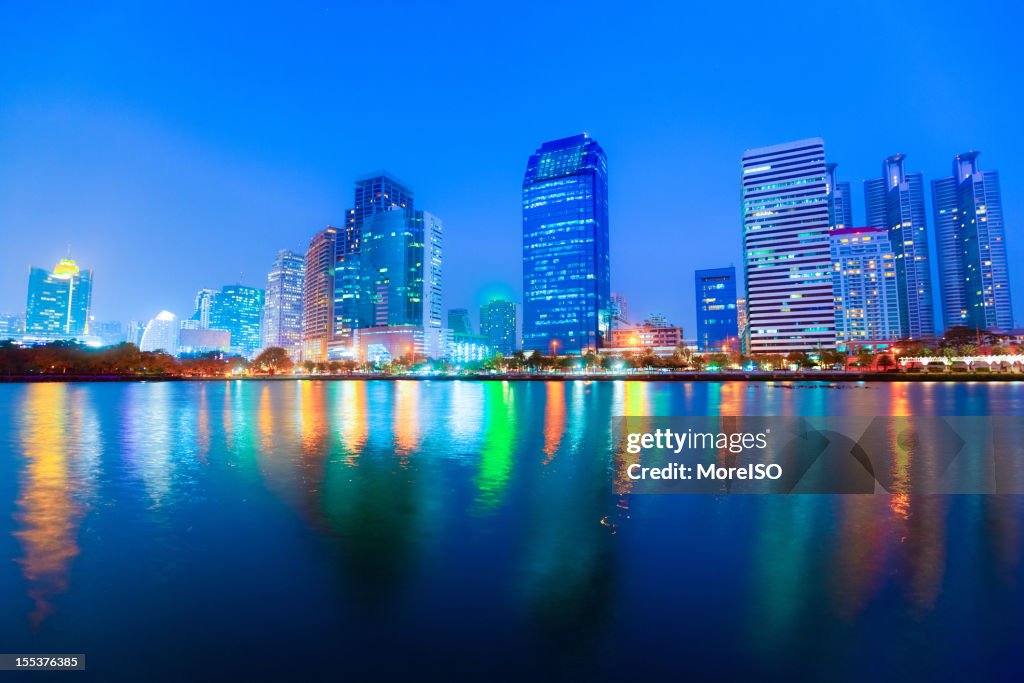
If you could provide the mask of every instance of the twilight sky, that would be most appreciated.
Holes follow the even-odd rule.
[[[1021,48],[1024,12],[1012,3],[950,2],[753,3],[741,11],[732,3],[587,2],[254,3],[84,3],[2,2],[0,12],[0,312],[24,312],[28,265],[52,266],[67,251],[94,273],[94,313],[97,319],[148,319],[164,308],[188,316],[196,289],[239,282],[261,286],[277,249],[304,251],[311,235],[328,223],[341,224],[356,177],[384,168],[413,187],[418,205],[445,220],[445,307],[476,307],[486,295],[521,292],[521,182],[528,156],[543,141],[587,131],[602,144],[609,160],[612,289],[627,294],[634,319],[660,310],[694,337],[693,269],[742,264],[739,163],[743,149],[812,136],[824,136],[828,158],[855,187],[854,223],[864,221],[861,179],[880,175],[882,158],[900,151],[929,180],[948,174],[955,153],[979,149],[981,166],[1000,170],[1011,264],[1024,257],[1024,52]],[[1012,281],[1018,325],[1024,322],[1024,279],[1017,268]]]

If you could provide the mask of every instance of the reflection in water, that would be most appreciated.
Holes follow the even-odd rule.
[[[21,543],[24,553],[18,560],[29,586],[28,593],[34,604],[28,620],[37,629],[54,610],[53,598],[67,590],[70,562],[80,553],[76,538],[79,523],[84,510],[81,498],[88,495],[92,487],[100,437],[87,392],[61,383],[42,383],[26,385],[20,425],[21,448],[25,460],[15,518],[21,527],[13,533]]]
[[[550,381],[545,384],[546,390],[544,425],[544,444],[543,451],[545,455],[544,464],[550,463],[557,453],[566,427],[565,404],[565,396],[566,382]]]
[[[484,440],[476,482],[478,490],[477,502],[484,511],[494,508],[500,501],[511,472],[513,462],[515,405],[513,399],[514,395],[508,382],[488,382],[484,389]]]
[[[394,402],[392,410],[394,439],[396,454],[405,457],[413,454],[419,442],[420,408],[418,404],[419,398],[420,382],[411,380],[401,380],[394,383]]]
[[[369,423],[371,418],[367,411],[367,397],[366,382],[360,381],[348,381],[338,384],[340,391],[340,403],[332,413],[335,417],[345,451],[345,462],[349,465],[354,465],[366,443],[369,431]]]
[[[176,386],[166,382],[131,385],[121,404],[122,437],[126,452],[126,459],[143,480],[146,492],[154,508],[159,507],[170,491],[176,462],[173,457],[178,436],[175,427],[172,400],[176,390]]]
[[[990,387],[1001,399],[962,386],[880,385],[839,390],[794,385],[631,382],[217,382],[95,386],[51,384],[4,387],[13,436],[12,490],[18,566],[32,601],[30,621],[18,614],[19,628],[62,629],[108,613],[107,633],[126,634],[139,610],[167,611],[166,596],[134,591],[132,601],[113,601],[88,572],[103,570],[106,589],[138,574],[131,560],[144,553],[176,590],[216,591],[225,616],[188,622],[213,643],[231,618],[244,638],[309,639],[311,647],[360,649],[387,622],[387,644],[415,660],[415,647],[457,642],[451,652],[469,660],[482,650],[503,664],[526,652],[540,660],[567,653],[581,661],[612,661],[619,673],[636,664],[637,648],[619,646],[645,639],[643,657],[672,659],[686,639],[744,675],[788,658],[814,657],[823,675],[860,661],[865,642],[889,664],[902,660],[909,637],[952,642],[984,654],[989,646],[950,616],[967,604],[971,624],[1020,640],[1021,528],[1024,505],[1019,497],[863,496],[633,496],[611,459],[610,423],[620,415],[707,415],[713,425],[729,415],[918,413],[926,405],[952,414],[1021,405],[1022,387]],[[931,468],[929,434],[915,441],[890,432],[896,485]],[[95,481],[102,481],[104,497],[90,517]],[[278,615],[294,607],[314,628]],[[263,592],[254,608],[254,586],[274,588]],[[103,443],[101,428],[122,438]],[[60,618],[45,621],[57,604]],[[74,590],[74,600],[55,599]]]

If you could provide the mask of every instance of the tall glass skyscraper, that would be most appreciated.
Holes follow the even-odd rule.
[[[249,358],[261,347],[261,323],[265,294],[263,289],[239,285],[227,285],[217,292],[212,302],[210,314],[210,328],[224,330],[230,333],[231,350]]]
[[[306,254],[303,299],[302,345],[302,359],[317,362],[327,361],[328,356],[328,346],[332,339],[334,324],[335,274],[336,256],[339,239],[339,230],[331,225],[313,236]]]
[[[917,339],[933,335],[935,331],[933,300],[925,206],[923,177],[921,173],[906,173],[903,154],[896,154],[883,161],[883,178],[864,180],[865,201],[868,225],[888,230],[896,262],[896,277],[898,290],[901,337]]]
[[[738,327],[736,273],[734,266],[725,268],[695,270],[695,281],[697,324],[697,342],[700,351],[725,352],[732,350],[739,350],[739,331]]]
[[[52,272],[36,267],[30,268],[25,320],[25,334],[29,336],[56,338],[81,336],[87,334],[91,304],[92,274],[90,270],[81,270],[73,259],[60,259]]]
[[[980,330],[1010,330],[1014,325],[999,178],[997,171],[980,171],[977,162],[978,152],[972,151],[954,157],[953,176],[932,181],[932,187],[938,245],[940,284],[944,328],[963,326]]]
[[[742,189],[747,307],[751,353],[808,351],[835,346],[835,324],[830,251],[830,191],[823,139],[813,138],[771,146],[747,150],[742,157]]]
[[[359,327],[373,327],[411,325],[440,329],[442,324],[441,315],[441,247],[442,225],[438,218],[426,212],[415,212],[411,218],[400,210],[390,210],[369,215],[362,224],[360,253],[361,273],[361,287],[359,297]]]
[[[505,300],[493,300],[481,307],[480,312],[480,334],[487,339],[488,345],[496,352],[508,356],[518,350],[517,329],[517,305],[513,302]]]
[[[365,223],[380,214],[392,214],[384,221],[394,223],[401,215],[407,222],[415,219],[413,192],[402,183],[384,173],[378,173],[358,180],[355,185],[353,207],[348,211],[344,228],[338,236],[335,260],[332,340],[343,345],[352,345],[354,339],[353,330],[374,325],[372,317],[373,305],[361,300],[366,290],[365,270],[362,265]]]
[[[524,298],[523,345],[526,351],[576,353],[599,348],[610,329],[610,284],[607,161],[601,146],[586,134],[544,143],[529,159],[523,183],[523,258]]]
[[[896,259],[889,240],[889,232],[883,228],[862,227],[837,229],[831,233],[831,241],[837,342],[848,348],[859,343],[868,343],[894,340],[900,337],[898,294],[895,264]]]
[[[277,347],[284,348],[294,360],[301,356],[303,303],[305,271],[306,266],[304,257],[289,250],[283,250],[278,253],[268,277],[264,304],[262,324],[262,348]]]

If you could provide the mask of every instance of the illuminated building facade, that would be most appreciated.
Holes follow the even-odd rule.
[[[736,272],[734,267],[696,270],[695,275],[696,309],[697,313],[697,339],[698,349],[703,352],[725,352],[739,350],[739,334],[737,304]]]
[[[517,310],[518,306],[513,302],[505,300],[493,300],[480,308],[480,335],[486,339],[488,344],[495,352],[508,356],[518,350],[518,345],[517,323],[518,319]]]
[[[650,325],[643,325],[627,328],[616,328],[610,332],[610,346],[619,349],[640,349],[658,347],[670,347],[677,348],[683,346],[683,335],[681,327],[672,326],[658,327]]]
[[[601,146],[586,134],[544,143],[529,159],[523,183],[523,345],[526,350],[548,353],[578,353],[601,346],[610,329],[610,289],[607,160]]]
[[[328,350],[332,337],[334,317],[335,279],[335,263],[339,232],[337,228],[329,226],[313,236],[306,254],[303,294],[302,343],[302,359],[317,362],[324,362],[328,360]]]
[[[161,312],[147,324],[141,338],[139,349],[144,352],[162,352],[172,355],[177,355],[179,343],[179,325],[176,315],[166,310]]]
[[[847,348],[858,343],[894,340],[900,337],[899,301],[896,271],[896,258],[889,239],[889,232],[883,228],[865,227],[839,229],[832,232],[831,239],[837,344]]]
[[[903,154],[896,154],[884,160],[882,178],[866,180],[864,186],[868,226],[888,229],[890,242],[895,256],[900,318],[900,337],[916,339],[933,336],[935,330],[931,269],[929,254],[924,193],[923,174],[906,172]]]
[[[1010,331],[1014,326],[1002,203],[998,171],[980,171],[977,162],[978,152],[971,151],[954,157],[952,176],[932,181],[932,187],[938,248],[940,286],[944,327],[966,326],[972,329]]]
[[[366,223],[379,214],[391,214],[388,218],[371,228],[371,235],[383,235],[382,230],[394,225],[401,219],[410,223],[415,219],[413,193],[404,184],[384,173],[378,173],[358,180],[355,184],[353,206],[347,213],[344,227],[336,242],[331,336],[335,345],[351,347],[354,341],[354,330],[375,325],[373,318],[374,305],[362,301],[367,285],[367,267],[363,265]],[[390,245],[374,245],[378,252],[388,249]],[[404,233],[408,225],[402,225],[400,232]],[[380,278],[370,278],[371,282]]]
[[[30,268],[25,320],[25,335],[48,338],[72,338],[88,334],[92,287],[92,274],[90,270],[81,270],[73,259],[60,259],[52,272],[36,267]]]
[[[742,156],[742,197],[746,293],[751,353],[810,351],[835,345],[835,324],[831,273],[829,188],[824,143],[819,137],[748,150]]]
[[[262,339],[261,348],[278,347],[284,348],[293,359],[298,359],[301,355],[304,284],[306,263],[304,257],[289,250],[283,250],[278,253],[268,277],[262,319]]]
[[[226,285],[213,298],[210,314],[210,328],[229,331],[230,335],[230,346],[232,351],[246,357],[252,357],[261,347],[261,324],[265,294],[263,289],[240,285]]]
[[[216,290],[210,289],[200,289],[197,293],[195,300],[194,312],[189,320],[197,322],[193,329],[204,329],[210,327],[210,312],[213,299],[216,294]]]
[[[379,364],[401,359],[444,358],[451,342],[451,332],[445,328],[426,328],[421,325],[393,325],[389,326],[365,328],[358,330],[356,335],[360,359]]]

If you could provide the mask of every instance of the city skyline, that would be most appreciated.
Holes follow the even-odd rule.
[[[487,56],[470,63],[484,39],[464,29],[494,14],[481,8],[464,16],[412,8],[410,25],[395,26],[400,36],[411,35],[411,24],[437,31],[448,47],[417,62],[404,47],[385,60],[411,69],[412,95],[442,103],[438,113],[398,114],[375,100],[340,116],[334,102],[347,100],[353,88],[348,61],[317,46],[319,36],[367,9],[301,7],[283,18],[295,32],[285,41],[295,50],[267,50],[247,39],[226,64],[267,76],[267,88],[295,96],[269,99],[260,81],[216,78],[200,67],[224,56],[211,39],[230,24],[227,15],[209,14],[198,45],[171,61],[160,37],[129,29],[165,19],[156,9],[69,11],[66,25],[42,27],[42,12],[4,7],[7,26],[40,24],[32,31],[3,31],[2,51],[20,54],[28,67],[8,72],[0,100],[0,229],[10,241],[0,260],[0,312],[22,311],[24,274],[29,265],[50,266],[71,246],[75,258],[96,272],[94,312],[98,320],[147,320],[164,308],[186,318],[195,288],[237,282],[262,288],[267,263],[280,248],[304,252],[310,235],[329,224],[343,226],[350,203],[351,180],[381,166],[407,181],[445,222],[447,271],[444,307],[477,308],[498,287],[512,300],[522,301],[518,260],[506,257],[519,243],[522,158],[540,142],[586,130],[600,141],[609,158],[612,287],[628,296],[637,318],[658,310],[689,331],[696,327],[688,276],[679,287],[671,273],[719,265],[743,265],[737,217],[736,160],[744,149],[812,136],[824,137],[842,180],[853,184],[854,226],[865,223],[858,184],[877,175],[878,160],[904,152],[927,182],[948,175],[950,158],[972,148],[983,152],[983,168],[1000,170],[1011,262],[1024,242],[1021,135],[1015,122],[1021,96],[1005,85],[1022,64],[1007,24],[930,9],[865,5],[853,11],[757,10],[729,36],[694,36],[670,49],[654,39],[626,49],[596,50],[593,70],[600,107],[571,95],[557,75],[538,68],[540,58],[526,53],[514,69]],[[764,21],[808,31],[826,29],[840,18],[858,45],[858,63],[841,73],[842,84],[865,93],[839,112],[777,101],[774,117],[753,116],[733,91],[746,78],[739,54]],[[504,43],[540,32],[538,21],[580,21],[585,29],[555,50],[567,55],[593,40],[606,45],[613,35],[603,25],[617,11],[599,6],[580,18],[574,8],[524,7],[509,15],[510,30],[487,39]],[[918,54],[922,43],[948,42],[968,29],[985,33],[995,70],[980,74],[953,59],[928,61]],[[914,65],[922,98],[894,98],[904,87],[875,77],[891,59]],[[256,9],[245,22],[246,35],[274,35],[277,17]],[[95,24],[107,14],[120,16],[115,40],[82,42],[82,30],[115,31]],[[156,259],[137,243],[140,226],[163,241]],[[920,33],[892,43],[885,38],[897,27],[924,19]],[[986,93],[984,103],[954,99],[950,93],[967,84]],[[904,116],[884,119],[874,108],[888,98],[901,102]],[[783,44],[768,59],[782,64],[800,50]],[[695,20],[723,21],[721,10],[699,9]],[[20,36],[31,33],[51,47],[45,55]],[[686,92],[706,94],[702,107],[688,107]],[[808,84],[809,95],[834,89],[836,84]],[[651,250],[650,244],[677,244],[676,250]],[[270,54],[287,54],[281,67],[271,62]],[[932,222],[932,197],[926,196],[928,223]],[[179,64],[194,66],[183,80]],[[458,84],[443,77],[455,69]],[[721,239],[696,239],[709,231]],[[1014,314],[1021,321],[1021,296]]]

